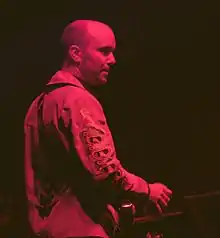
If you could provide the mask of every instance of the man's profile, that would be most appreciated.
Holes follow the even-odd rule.
[[[160,183],[150,184],[141,178],[125,170],[117,157],[112,136],[101,105],[89,90],[89,86],[100,86],[107,83],[110,69],[116,62],[114,55],[116,47],[116,42],[114,34],[110,27],[103,23],[90,20],[78,20],[69,24],[64,30],[61,39],[65,52],[62,68],[54,74],[47,84],[44,91],[33,101],[27,112],[24,125],[25,135],[25,156],[26,190],[28,202],[29,220],[33,233],[36,237],[68,238],[73,237],[100,237],[105,238],[114,236],[119,223],[117,205],[121,197],[126,199],[133,194],[144,197],[154,203],[160,213],[168,204],[172,191]]]

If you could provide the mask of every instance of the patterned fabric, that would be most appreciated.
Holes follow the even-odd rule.
[[[119,194],[128,192],[143,195],[147,197],[147,183],[139,177],[126,171],[117,158],[113,140],[102,107],[95,97],[74,77],[70,73],[62,71],[58,71],[49,82],[44,92],[34,100],[29,109],[26,116],[24,125],[25,137],[25,160],[26,182],[26,191],[29,204],[29,218],[32,229],[35,234],[45,234],[49,237],[59,238],[75,236],[96,236],[107,237],[112,236],[112,232],[117,227],[118,219],[117,211],[113,203]],[[109,221],[105,222],[107,216]]]

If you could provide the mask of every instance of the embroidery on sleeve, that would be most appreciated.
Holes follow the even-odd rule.
[[[130,182],[128,178],[124,169],[120,166],[119,166],[115,174],[114,175],[114,183],[127,191],[132,189],[133,187],[133,183]]]
[[[87,110],[83,108],[80,112],[82,117],[83,117],[83,128],[80,133],[81,137],[82,140],[87,150],[89,161],[91,164],[92,170],[96,177],[104,178],[108,176],[110,174],[114,173],[117,169],[119,162],[118,160],[114,159],[115,155],[115,150],[113,147],[111,140],[112,140],[110,136],[106,131],[105,127],[103,125],[99,125],[98,123],[93,120],[91,115]]]

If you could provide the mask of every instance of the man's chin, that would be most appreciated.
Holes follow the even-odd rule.
[[[107,83],[108,82],[108,78],[104,76],[100,77],[99,76],[97,84],[102,85]]]

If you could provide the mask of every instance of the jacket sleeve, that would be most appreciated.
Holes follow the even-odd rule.
[[[99,182],[104,181],[110,182],[111,186],[119,188],[124,192],[131,192],[136,194],[140,194],[148,196],[148,185],[146,181],[139,177],[125,170],[117,158],[112,136],[110,131],[102,108],[96,99],[86,94],[73,102],[68,103],[64,108],[65,115],[63,115],[63,119],[67,121],[71,129],[71,133],[73,138],[73,143],[78,155],[84,166],[90,173],[94,180]]]

